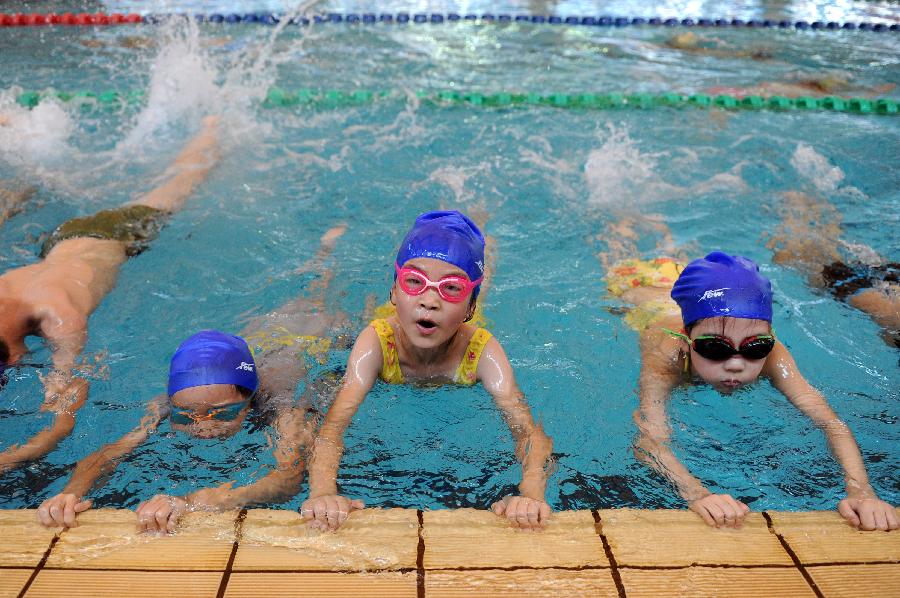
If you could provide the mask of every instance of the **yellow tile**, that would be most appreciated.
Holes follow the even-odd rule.
[[[807,567],[807,571],[823,594],[829,598],[847,597],[856,598],[865,596],[880,597],[900,596],[900,564],[883,564],[879,565],[831,566]]]
[[[0,569],[0,598],[16,598],[32,573],[33,569],[30,568],[26,569]]]
[[[295,597],[331,597],[416,598],[416,573],[380,572],[376,573],[236,573],[231,575],[224,598],[257,598],[261,596]]]
[[[655,565],[670,566],[685,566],[693,564],[732,564],[736,565],[767,564],[791,565],[792,561],[774,534],[770,533],[761,513],[752,513],[748,515],[741,529],[710,528],[694,512],[673,510],[643,510],[619,509],[600,511],[603,530],[618,564],[641,566]]]
[[[60,528],[45,528],[37,521],[36,510],[0,510],[0,566],[14,566],[33,567],[37,565],[49,547],[52,539],[60,530]]]
[[[550,596],[557,598],[605,597],[616,598],[618,594],[609,569],[582,570],[578,571],[558,569],[527,569],[514,571],[496,570],[472,570],[462,571],[430,570],[425,573],[425,595],[430,598],[473,597],[493,598],[502,596],[543,598]]]
[[[140,533],[137,529],[135,512],[128,510],[100,509],[87,511],[79,516],[79,526],[64,533],[54,548],[47,563],[48,567],[109,569],[208,570],[224,570],[231,552],[235,536],[233,523],[237,512],[217,513],[191,513],[185,516],[174,534],[160,536]]]
[[[712,596],[717,598],[802,597],[815,597],[814,593],[797,568],[712,568],[699,566],[676,569],[649,570],[635,569],[619,569],[628,598],[685,598],[689,597],[706,598]]]
[[[58,598],[62,596],[69,598],[95,598],[103,596],[137,598],[215,598],[223,573],[215,572],[201,572],[181,573],[177,572],[48,570],[44,569],[40,572],[26,595],[29,598]]]
[[[875,562],[880,561],[900,561],[900,532],[859,531],[851,527],[836,511],[821,511],[819,512],[770,512],[775,531],[782,535],[803,563]]]
[[[415,568],[418,542],[418,521],[416,511],[407,509],[370,509],[354,512],[341,528],[335,532],[322,532],[310,529],[297,512],[282,510],[260,510],[249,510],[243,525],[242,538],[234,563],[234,571],[261,570],[317,570],[326,571],[343,570],[350,571],[395,570],[405,568]]]
[[[429,511],[424,513],[424,530],[425,546],[424,565],[426,569],[466,567],[511,567],[515,566],[550,567],[609,566],[590,511],[567,511],[554,513],[545,529],[537,532],[521,531],[512,528],[507,521],[486,510],[459,509],[452,510]]]

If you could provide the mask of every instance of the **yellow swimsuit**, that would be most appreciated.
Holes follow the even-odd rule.
[[[296,335],[283,326],[270,326],[251,335],[244,337],[251,351],[256,358],[277,348],[286,347],[296,347],[297,355],[306,354],[323,365],[327,362],[328,352],[331,346],[331,339],[310,335]]]
[[[383,358],[381,377],[384,381],[393,384],[403,384],[405,380],[400,367],[393,329],[387,319],[375,319],[371,323],[379,338],[382,350]],[[483,349],[492,336],[490,332],[483,328],[478,328],[470,340],[463,359],[457,369],[453,382],[462,385],[473,385],[476,381],[476,372]]]
[[[651,260],[629,259],[616,263],[606,277],[608,292],[615,296],[623,296],[628,290],[640,287],[650,287],[671,289],[684,267],[683,265],[670,258],[658,258]],[[662,317],[681,313],[676,304],[671,300],[664,301],[647,301],[630,309],[625,319],[628,325],[638,331],[644,330]]]

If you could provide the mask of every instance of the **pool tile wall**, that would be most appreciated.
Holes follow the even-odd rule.
[[[900,596],[900,532],[861,532],[850,528],[835,512],[752,512],[741,530],[711,529],[692,513],[683,511],[606,510],[558,512],[543,532],[517,531],[489,512],[466,509],[427,512],[401,509],[368,509],[355,513],[336,534],[310,531],[295,512],[257,509],[223,513],[193,513],[184,518],[176,535],[157,537],[138,533],[132,511],[100,509],[81,514],[78,528],[51,531],[38,524],[34,510],[0,511],[0,598],[47,596],[86,597],[119,596],[149,597],[330,596],[446,597],[451,596],[655,596],[806,596],[819,597]]]

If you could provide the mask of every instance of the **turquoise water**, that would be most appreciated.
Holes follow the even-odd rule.
[[[688,92],[830,75],[848,79],[855,90],[900,83],[896,33],[697,30],[709,43],[727,51],[764,50],[771,59],[693,55],[663,45],[679,29],[512,26],[370,27],[331,26],[309,30],[177,25],[99,29],[0,29],[0,108],[16,113],[15,127],[0,134],[0,178],[34,183],[38,191],[26,210],[0,228],[0,269],[36,262],[40,236],[68,217],[120,204],[153,184],[205,113],[224,115],[224,160],[150,249],[124,266],[117,287],[92,316],[84,369],[92,390],[72,435],[46,458],[0,478],[0,506],[32,507],[61,489],[74,462],[136,425],[146,401],[163,391],[168,358],[185,334],[208,326],[238,332],[250,315],[269,311],[306,290],[313,276],[292,274],[316,250],[319,234],[339,221],[349,225],[328,264],[335,274],[326,304],[351,316],[350,335],[362,328],[367,297],[386,300],[395,248],[416,213],[437,207],[487,211],[486,232],[496,240],[496,274],[483,306],[492,330],[504,345],[535,415],[553,438],[556,463],[547,494],[553,508],[674,507],[682,505],[665,481],[634,460],[631,449],[639,356],[636,335],[618,314],[622,305],[606,295],[598,254],[607,250],[606,225],[631,212],[660,214],[688,255],[723,249],[757,259],[775,286],[775,328],[809,379],[856,433],[874,487],[887,502],[900,503],[898,432],[898,352],[880,341],[878,328],[865,315],[808,286],[800,273],[774,264],[765,242],[777,225],[780,192],[800,189],[836,206],[847,243],[865,244],[890,261],[900,261],[900,175],[891,156],[900,154],[900,122],[893,117],[811,112],[716,112],[694,109],[600,111],[439,107],[403,98],[403,91]],[[510,433],[482,389],[378,387],[368,396],[349,431],[339,481],[342,492],[377,506],[482,507],[513,489],[519,478]],[[710,488],[740,497],[756,509],[830,509],[843,496],[842,477],[820,433],[765,382],[728,398],[702,388],[679,390],[671,402],[674,451]],[[157,493],[177,494],[231,480],[243,484],[263,476],[272,462],[266,429],[251,422],[229,441],[200,441],[170,432],[168,424],[124,461],[95,496],[97,506],[133,506]],[[47,425],[36,370],[16,370],[0,396],[0,448],[20,441]],[[259,103],[272,84],[283,88],[390,89],[399,93],[375,104],[332,109],[264,108]],[[148,90],[146,102],[117,109],[47,103],[28,113],[12,101],[21,90]],[[600,13],[588,3],[541,4],[540,9],[518,4],[520,12]],[[865,9],[886,20],[897,11],[855,2],[833,19],[860,20]],[[817,17],[800,3],[766,10],[775,18]],[[343,368],[348,352],[336,349],[315,374]],[[706,4],[695,15],[721,16],[725,5]],[[33,338],[34,362],[47,362],[48,350]],[[731,14],[755,16],[763,10],[747,2]],[[122,47],[125,36],[145,36],[140,48]],[[624,3],[603,13],[638,15]],[[652,239],[641,244],[642,257],[655,257]],[[306,483],[287,506],[297,507],[306,494]],[[357,9],[335,2],[327,10]],[[670,10],[699,10],[689,2]]]

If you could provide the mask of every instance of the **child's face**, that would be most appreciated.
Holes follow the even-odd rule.
[[[425,349],[438,347],[450,340],[467,318],[471,302],[471,295],[466,296],[464,300],[455,303],[442,298],[436,288],[428,288],[420,295],[409,295],[400,288],[399,282],[395,281],[391,291],[399,322],[407,338],[417,348]],[[462,277],[468,280],[466,273],[457,266],[432,258],[415,258],[402,265],[420,271],[430,280],[436,282],[448,276]]]
[[[745,385],[753,382],[758,378],[767,358],[749,359],[739,354],[734,355],[723,361],[716,361],[705,358],[691,348],[691,365],[693,372],[718,391],[724,394],[729,394]],[[771,327],[768,322],[760,320],[726,317],[701,320],[695,324],[689,335],[692,340],[702,336],[713,336],[720,337],[727,341],[734,347],[739,347],[745,340],[756,336],[771,334]]]
[[[186,388],[176,393],[171,397],[172,407],[172,429],[184,432],[199,438],[228,437],[240,430],[243,421],[250,408],[250,401],[232,384],[212,384]],[[226,416],[230,419],[221,419]]]

